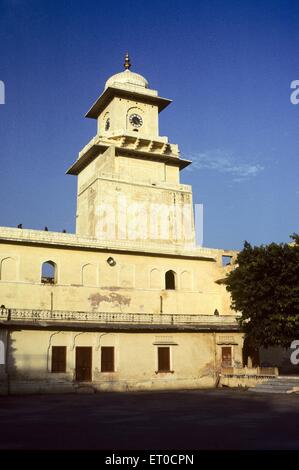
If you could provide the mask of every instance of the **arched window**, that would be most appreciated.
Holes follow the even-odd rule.
[[[159,269],[155,268],[152,268],[150,272],[150,288],[162,289],[161,288],[161,273]]]
[[[56,264],[52,261],[47,261],[42,264],[41,282],[44,284],[55,284],[57,281],[57,268]]]
[[[96,286],[97,284],[97,267],[91,264],[87,264],[82,267],[82,285],[87,286]]]
[[[8,258],[3,259],[0,264],[0,280],[5,281],[15,281],[16,279],[16,260],[10,257],[6,257]]]
[[[165,289],[168,290],[175,290],[176,288],[176,274],[174,271],[170,270],[165,273]]]

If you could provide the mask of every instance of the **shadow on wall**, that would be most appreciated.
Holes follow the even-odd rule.
[[[16,349],[13,346],[14,340],[12,340],[10,330],[3,329],[0,333],[0,339],[3,346],[1,348],[1,356],[4,355],[1,358],[0,371],[0,393],[10,393],[10,381],[11,377],[15,375],[16,371],[15,353]]]
[[[245,338],[244,341],[242,354],[243,358],[243,366],[254,367],[261,365],[260,362],[260,355],[259,350],[251,346],[247,338]]]

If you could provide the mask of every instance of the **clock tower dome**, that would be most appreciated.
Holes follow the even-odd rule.
[[[180,171],[192,162],[180,158],[178,146],[169,142],[167,137],[159,135],[159,113],[170,104],[171,100],[159,96],[157,91],[149,88],[148,82],[143,76],[131,71],[131,63],[127,53],[123,71],[112,76],[107,80],[103,92],[88,111],[85,117],[97,120],[97,134],[80,152],[76,161],[66,173],[78,176],[77,213],[76,231],[78,235],[101,239],[134,241],[134,243],[173,244],[195,244],[191,186],[180,184]]]

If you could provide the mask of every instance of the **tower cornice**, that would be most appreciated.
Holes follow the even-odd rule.
[[[132,87],[132,89],[125,89],[113,87],[108,87],[100,96],[95,102],[86,114],[85,117],[93,119],[97,119],[101,112],[104,110],[114,97],[124,98],[154,105],[158,107],[159,112],[166,108],[172,101],[172,100],[160,97],[154,93],[153,94],[154,90],[146,90],[141,92],[141,90],[136,90],[136,87]]]
[[[115,157],[119,156],[124,155],[128,156],[132,158],[137,158],[156,161],[160,161],[176,166],[180,168],[180,170],[186,167],[191,164],[191,160],[185,160],[173,155],[166,155],[161,153],[153,152],[142,151],[135,149],[127,148],[114,145],[113,146],[115,149]],[[113,144],[94,144],[89,147],[71,167],[67,170],[66,174],[77,175],[88,165],[96,158],[100,155],[104,153]]]

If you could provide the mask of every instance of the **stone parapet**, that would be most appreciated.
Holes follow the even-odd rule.
[[[133,244],[131,240],[104,240],[93,238],[78,236],[74,234],[37,230],[12,228],[13,227],[0,227],[0,242],[7,242],[32,244],[53,245],[95,250],[135,252],[140,253],[149,253],[153,255],[158,254],[199,259],[205,259],[217,261],[223,250],[200,247],[195,246],[192,244],[171,244],[165,245],[148,241],[144,241],[134,240]]]
[[[71,322],[97,323],[110,324],[117,323],[147,325],[145,324],[156,325],[224,325],[237,326],[237,317],[234,315],[225,315],[219,316],[200,314],[164,314],[142,313],[122,313],[100,312],[66,311],[54,310],[22,309],[12,309],[2,308],[0,311],[0,321],[38,321]]]

